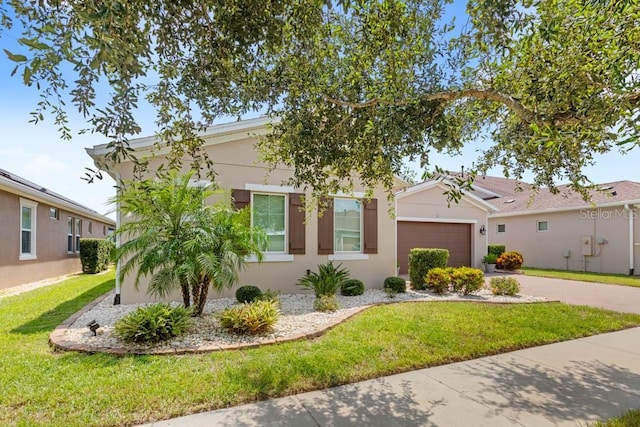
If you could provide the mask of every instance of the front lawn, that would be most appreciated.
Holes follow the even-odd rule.
[[[601,422],[592,423],[592,427],[636,427],[640,426],[640,410],[631,410],[618,417]]]
[[[401,303],[376,307],[365,311],[313,341],[300,341],[246,350],[184,356],[156,356],[118,357],[100,354],[52,353],[47,344],[48,335],[54,327],[94,298],[113,287],[113,273],[99,276],[81,276],[21,295],[0,300],[0,371],[2,379],[0,397],[0,425],[129,425],[342,384],[414,369],[443,364],[521,348],[640,325],[640,315],[622,314],[592,308],[571,306],[558,303],[513,305],[441,302]]]
[[[527,276],[546,277],[591,282],[629,286],[636,287],[640,287],[640,277],[636,276],[631,276],[619,274],[611,274],[573,271],[549,269],[529,268],[522,268]]]

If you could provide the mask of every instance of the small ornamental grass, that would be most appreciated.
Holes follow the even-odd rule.
[[[338,310],[339,306],[338,300],[335,295],[322,295],[324,296],[317,297],[314,301],[314,310],[324,312],[334,312]]]
[[[244,285],[237,289],[235,294],[236,298],[239,303],[248,303],[253,301],[257,299],[262,295],[262,291],[258,287],[251,285]]]
[[[327,264],[318,266],[319,273],[311,272],[298,280],[297,285],[313,291],[316,297],[335,295],[342,285],[344,281],[348,279],[349,274],[347,268],[341,268],[342,264],[335,266],[330,262]]]
[[[256,300],[250,303],[244,303],[240,305],[235,305],[224,310],[218,314],[218,318],[223,328],[233,333],[240,334],[254,335],[271,332],[280,315],[276,302],[264,300]]]
[[[167,340],[183,334],[188,330],[192,323],[192,309],[181,306],[172,307],[168,304],[162,303],[139,308],[117,321],[114,327],[114,332],[117,337],[126,342],[149,343],[155,343]]]
[[[358,296],[363,294],[365,289],[363,282],[357,279],[348,279],[342,283],[341,290],[341,295],[346,296]]]
[[[503,295],[514,296],[519,293],[520,289],[520,285],[517,279],[510,277],[494,277],[490,279],[490,284],[491,292],[495,295]]]

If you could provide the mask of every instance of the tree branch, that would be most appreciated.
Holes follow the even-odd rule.
[[[416,100],[408,100],[390,101],[378,98],[374,98],[365,102],[357,103],[347,102],[324,96],[326,101],[339,106],[355,109],[359,109],[366,108],[378,105],[386,105],[401,106],[410,104],[417,101],[444,101],[448,102],[464,98],[471,98],[496,101],[503,104],[511,110],[522,120],[527,123],[531,123],[536,121],[536,114],[529,110],[516,99],[493,89],[467,89],[465,90],[439,92],[423,96]]]

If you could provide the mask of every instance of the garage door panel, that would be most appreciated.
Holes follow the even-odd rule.
[[[455,267],[464,265],[471,266],[471,224],[457,223],[419,222],[400,221],[397,223],[398,251],[397,256],[401,273],[407,273],[408,269],[408,256],[410,249],[419,247],[424,248],[441,248],[448,249],[450,253],[448,265]]]

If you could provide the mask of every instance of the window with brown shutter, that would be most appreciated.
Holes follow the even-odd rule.
[[[377,216],[377,199],[371,199],[368,203],[364,203],[363,221],[364,237],[364,248],[363,252],[366,254],[377,254],[378,250],[378,236],[377,227],[378,223]]]
[[[303,194],[299,193],[289,193],[289,215],[288,222],[289,254],[305,254],[305,239],[306,235],[305,231],[306,227],[304,222],[305,218],[304,204],[303,199]]]
[[[325,201],[327,205],[323,212],[322,216],[318,218],[318,255],[324,255],[333,254],[334,252],[333,242],[334,238],[334,222],[333,199]],[[319,206],[318,210],[320,210]]]

